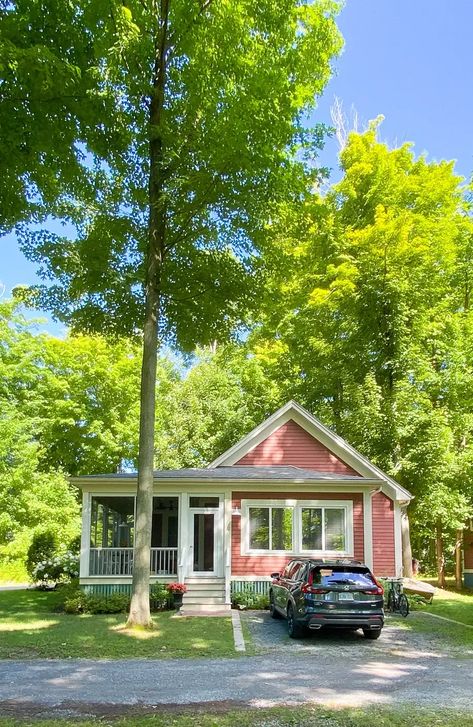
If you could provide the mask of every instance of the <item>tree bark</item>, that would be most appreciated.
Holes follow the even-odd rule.
[[[437,579],[438,587],[445,588],[446,583],[445,578],[445,562],[443,548],[443,536],[442,527],[440,522],[438,521],[436,531],[436,549],[437,571]]]
[[[455,577],[456,587],[459,591],[462,587],[462,553],[463,531],[459,528],[456,533],[455,556]]]
[[[403,507],[401,515],[402,552],[403,576],[411,579],[413,575],[412,560],[412,554],[410,538],[410,534],[409,519],[406,511]]]
[[[149,116],[150,137],[149,148],[150,171],[149,176],[149,208],[148,241],[146,259],[145,312],[141,377],[139,449],[132,596],[127,626],[151,627],[149,592],[153,491],[154,475],[155,411],[157,355],[159,343],[159,324],[161,277],[164,258],[166,227],[166,212],[163,200],[164,175],[163,170],[163,143],[161,126],[165,95],[169,10],[170,0],[160,0],[160,8],[155,45],[155,55],[152,92]]]

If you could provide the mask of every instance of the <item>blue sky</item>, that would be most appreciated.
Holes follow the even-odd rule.
[[[335,62],[336,74],[328,86],[315,115],[316,120],[331,124],[330,109],[336,96],[341,100],[347,113],[355,107],[361,125],[381,114],[385,117],[380,136],[391,145],[413,142],[416,153],[427,153],[429,160],[454,159],[459,174],[468,178],[473,173],[473,86],[471,78],[471,36],[473,28],[473,0],[357,0],[348,0],[339,18],[339,26],[345,39],[345,49],[342,56]],[[13,237],[1,239],[0,281],[5,287],[4,295],[8,296],[15,285],[35,283],[35,266],[24,259]],[[320,162],[333,169],[333,178],[337,179],[337,141],[333,139],[328,141]],[[54,334],[61,334],[62,326],[50,324],[46,327]]]

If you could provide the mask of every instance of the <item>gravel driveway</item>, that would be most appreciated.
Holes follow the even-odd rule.
[[[473,712],[471,680],[472,660],[442,647],[433,637],[407,631],[403,622],[389,621],[378,641],[364,640],[361,634],[335,635],[315,634],[299,642],[288,640],[285,631],[285,623],[274,621],[266,614],[249,612],[243,615],[244,623],[248,626],[261,653],[232,659],[91,661],[87,660],[0,661],[0,714],[46,716],[124,713],[129,709],[146,711],[179,705],[269,706],[282,703],[297,704],[313,702],[329,705],[414,704],[419,707],[448,707]]]
[[[289,653],[303,653],[319,656],[321,652],[336,659],[341,657],[352,656],[360,658],[369,657],[374,654],[389,654],[393,656],[410,659],[435,658],[448,656],[457,657],[473,656],[473,651],[466,653],[464,648],[441,640],[441,625],[437,631],[427,634],[412,630],[408,627],[419,618],[427,618],[423,614],[412,612],[407,620],[387,615],[386,624],[379,639],[374,641],[365,639],[361,631],[350,632],[324,631],[308,633],[304,638],[295,640],[287,636],[287,627],[285,619],[272,619],[266,611],[242,611],[242,622],[247,626],[258,653],[282,652]]]

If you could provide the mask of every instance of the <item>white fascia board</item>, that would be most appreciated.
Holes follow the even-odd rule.
[[[412,499],[412,495],[389,476],[370,462],[342,438],[324,425],[316,418],[296,402],[290,401],[254,429],[245,437],[210,464],[209,469],[224,465],[232,466],[284,424],[291,419],[362,476],[371,479],[381,480],[386,489],[386,494],[393,499],[399,501],[408,501]]]

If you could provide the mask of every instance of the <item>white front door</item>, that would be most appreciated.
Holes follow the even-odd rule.
[[[223,498],[217,495],[189,495],[190,566],[189,571],[191,576],[212,576],[219,577],[223,576]]]

